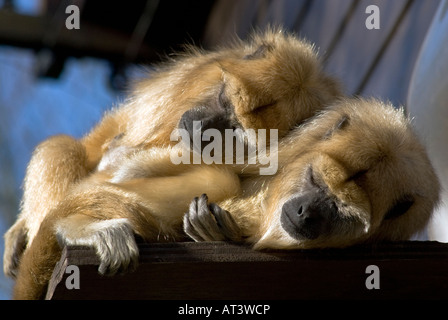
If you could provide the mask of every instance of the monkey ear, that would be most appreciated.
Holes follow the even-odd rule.
[[[254,52],[243,57],[243,60],[253,60],[263,58],[265,57],[267,53],[273,50],[273,45],[266,43],[262,43]]]
[[[349,125],[350,121],[350,117],[347,115],[343,115],[334,126],[329,129],[323,136],[323,140],[329,139],[336,131],[343,130]]]
[[[397,218],[405,214],[411,207],[414,203],[415,201],[413,197],[408,195],[399,200],[386,214],[384,217],[384,220],[388,220]]]

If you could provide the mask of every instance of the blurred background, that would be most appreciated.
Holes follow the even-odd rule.
[[[446,105],[448,84],[446,79],[448,48],[447,0],[397,0],[135,0],[131,1],[89,0],[0,0],[0,233],[4,234],[13,223],[19,211],[23,180],[27,163],[36,144],[52,135],[63,133],[79,138],[88,132],[106,110],[120,103],[126,95],[127,82],[144,76],[143,67],[162,61],[187,43],[210,49],[226,44],[237,36],[244,39],[253,29],[262,29],[268,25],[280,25],[317,44],[327,72],[341,79],[347,94],[353,95],[374,96],[408,108],[415,117],[415,122],[424,141],[429,143],[430,154],[444,183],[448,182],[448,156],[445,150],[448,133],[445,123],[448,117]],[[443,205],[424,239],[448,241],[448,213]],[[365,24],[371,13],[365,13],[368,5],[376,5],[379,10],[379,29],[368,29]],[[65,13],[69,5],[76,5],[80,12],[79,29],[67,29],[66,22],[73,12]],[[9,299],[13,282],[0,272],[0,299]],[[0,253],[3,261],[3,238],[0,244]]]

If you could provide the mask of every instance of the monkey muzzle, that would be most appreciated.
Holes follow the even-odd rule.
[[[315,190],[309,191],[304,194],[294,197],[285,202],[282,208],[281,219],[281,224],[284,230],[292,237],[298,240],[312,240],[322,236],[326,236],[331,234],[338,218],[338,209],[334,201],[327,196],[323,190]]]

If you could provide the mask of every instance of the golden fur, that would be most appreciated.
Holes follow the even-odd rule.
[[[263,34],[257,34],[248,42],[237,41],[232,47],[212,52],[192,50],[184,56],[159,68],[147,79],[136,84],[129,99],[122,105],[106,114],[101,121],[90,133],[80,140],[65,136],[52,137],[37,147],[28,166],[25,180],[22,209],[17,221],[5,235],[5,249],[4,268],[6,274],[17,278],[14,293],[15,298],[41,298],[53,268],[60,255],[60,246],[66,244],[81,244],[94,246],[101,259],[100,272],[109,273],[132,266],[138,254],[133,234],[137,234],[147,241],[158,241],[183,239],[182,218],[193,196],[206,192],[212,201],[220,201],[240,194],[239,167],[225,166],[186,167],[172,164],[169,157],[173,144],[169,136],[178,126],[181,118],[188,111],[207,107],[224,94],[227,106],[231,106],[231,118],[244,128],[278,129],[279,137],[283,137],[295,126],[310,117],[341,95],[337,83],[322,72],[316,53],[312,45],[277,30],[270,30]],[[126,168],[130,162],[130,169],[114,183],[110,182],[122,168]],[[137,165],[143,161],[145,165],[143,172]]]
[[[256,248],[273,248],[282,249],[328,247],[342,247],[366,241],[389,240],[406,240],[424,228],[438,202],[440,186],[424,148],[419,142],[403,110],[373,99],[343,99],[289,134],[279,145],[279,170],[275,176],[254,176],[241,182],[242,195],[218,203],[219,207],[207,205],[205,196],[194,200],[185,219],[186,232],[197,241],[226,239],[249,242]],[[307,237],[306,232],[290,236],[281,220],[282,210],[288,200],[300,199],[295,202],[297,211],[306,201],[299,197],[310,192],[317,192],[318,196],[313,196],[313,201],[331,201],[337,211],[331,222],[330,229],[314,237]],[[216,221],[220,222],[220,227],[216,229]]]
[[[183,230],[197,241],[230,239],[249,242],[257,248],[302,248],[344,246],[368,240],[405,240],[425,225],[438,199],[439,185],[424,149],[418,141],[403,111],[376,100],[343,99],[335,82],[321,71],[317,57],[311,45],[278,31],[270,31],[247,42],[239,42],[231,48],[209,53],[194,51],[179,60],[161,68],[148,79],[137,84],[131,97],[123,105],[107,114],[92,132],[79,141],[66,136],[53,137],[37,147],[27,170],[22,211],[16,223],[6,234],[5,272],[17,278],[13,297],[20,299],[34,299],[42,297],[63,245],[86,245],[94,248],[100,259],[99,272],[110,274],[135,267],[138,255],[134,234],[148,241],[174,241],[186,239]],[[245,129],[278,129],[280,140],[278,148],[279,170],[272,176],[260,176],[257,165],[174,165],[169,157],[179,146],[170,140],[171,133],[183,124],[185,114],[196,114],[212,108],[226,106],[227,119]],[[285,220],[294,210],[305,211],[305,204],[314,215],[316,209],[327,206],[334,215],[320,226],[298,226]]]

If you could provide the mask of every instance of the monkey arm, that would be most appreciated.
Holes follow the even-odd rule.
[[[5,235],[4,272],[8,275],[14,277],[17,272],[17,266],[23,252],[33,240],[47,214],[64,198],[74,184],[86,177],[96,166],[100,160],[104,151],[104,144],[115,136],[119,131],[120,124],[119,120],[124,118],[123,116],[117,117],[116,113],[110,112],[104,118],[99,125],[92,130],[87,136],[80,140],[75,139],[66,135],[60,135],[51,137],[39,144],[35,149],[28,165],[23,187],[24,191],[20,215],[16,222]]]
[[[179,147],[165,146],[163,147],[153,147],[146,149],[134,149],[130,148],[126,156],[126,161],[118,161],[107,153],[103,159],[107,159],[106,161],[119,163],[118,167],[109,172],[111,176],[110,182],[116,183],[120,183],[134,179],[158,177],[179,176],[186,172],[190,172],[193,168],[198,167],[197,165],[181,163],[177,164],[172,161],[172,155],[180,151]],[[184,150],[182,152],[188,152],[190,151]],[[108,159],[110,156],[112,159]]]
[[[44,218],[66,195],[72,185],[88,175],[86,150],[81,142],[69,136],[61,135],[49,138],[37,146],[28,165],[23,187],[24,191],[20,214],[18,219],[5,235],[4,270],[7,275],[14,277],[17,272],[17,267],[23,252],[36,235]]]
[[[138,251],[134,236],[135,233],[147,241],[171,241],[184,238],[181,227],[183,214],[187,211],[190,199],[206,190],[213,201],[218,201],[234,196],[240,192],[239,180],[237,176],[224,168],[209,166],[197,166],[179,176],[159,177],[132,180],[121,183],[111,183],[100,173],[92,175],[76,186],[45,218],[34,240],[23,254],[17,276],[14,297],[18,299],[34,299],[41,298],[61,252],[61,245],[85,245],[94,248],[100,260],[99,272],[109,274],[135,267],[138,256]]]

